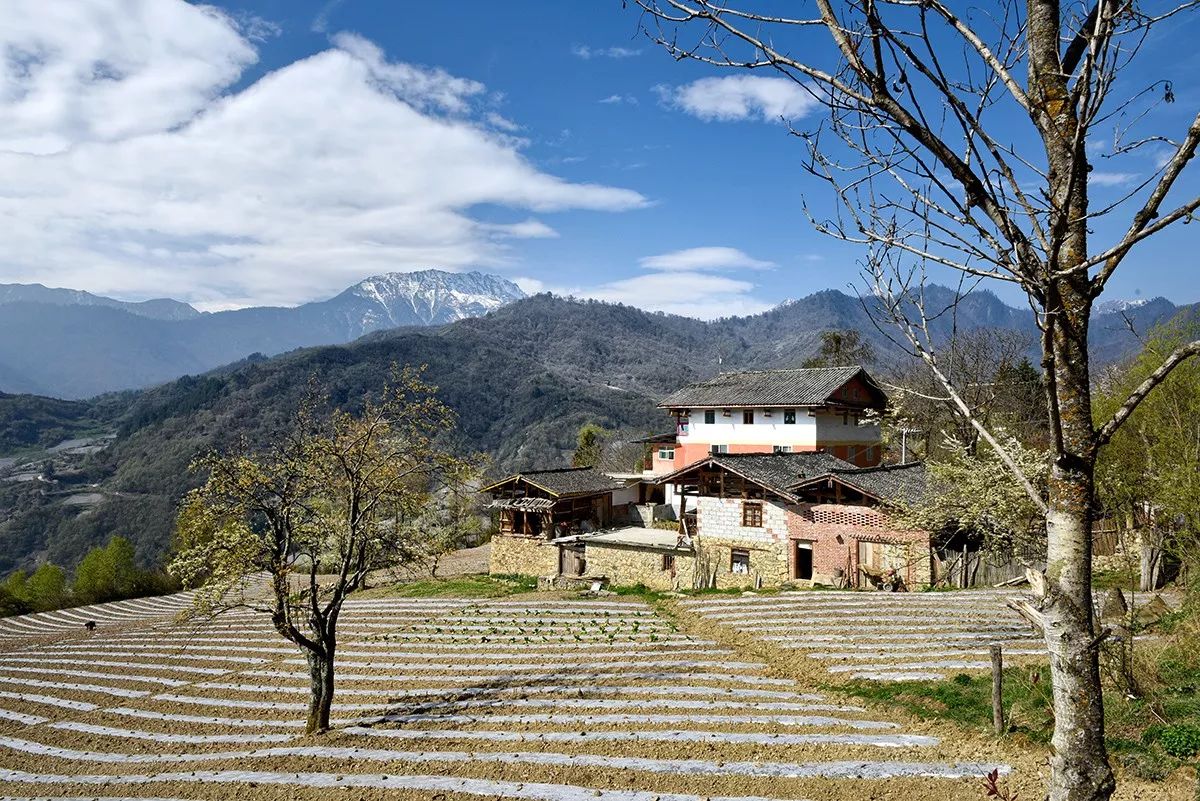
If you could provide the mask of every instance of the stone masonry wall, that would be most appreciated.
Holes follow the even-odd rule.
[[[558,547],[548,542],[527,538],[496,535],[491,540],[491,550],[489,572],[495,575],[513,575],[542,576],[558,574]]]
[[[607,577],[611,586],[630,586],[642,584],[651,589],[658,590],[692,589],[694,580],[695,558],[689,553],[675,553],[675,576],[668,570],[663,570],[663,551],[619,547],[610,545],[600,546],[589,544],[586,549],[587,576]]]

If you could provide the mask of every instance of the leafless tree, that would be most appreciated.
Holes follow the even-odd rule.
[[[969,8],[942,0],[816,0],[780,6],[789,16],[766,11],[766,0],[635,0],[645,33],[674,57],[730,68],[758,70],[792,80],[822,104],[828,115],[812,130],[791,130],[807,147],[807,168],[835,192],[839,211],[829,219],[804,210],[819,231],[863,247],[866,281],[913,354],[920,358],[979,433],[1004,459],[1004,447],[970,411],[940,360],[930,325],[955,307],[929,308],[924,290],[927,275],[954,274],[961,293],[986,280],[1007,282],[1023,290],[1038,321],[1053,461],[1046,500],[1026,481],[1026,489],[1046,515],[1048,564],[1042,608],[1051,663],[1055,716],[1050,797],[1055,801],[1108,798],[1116,786],[1103,743],[1104,719],[1091,591],[1091,523],[1096,454],[1145,396],[1183,360],[1200,352],[1200,341],[1178,348],[1104,423],[1093,422],[1088,354],[1088,326],[1093,303],[1131,252],[1148,238],[1194,215],[1200,197],[1180,198],[1179,180],[1200,142],[1200,114],[1178,131],[1150,130],[1164,115],[1150,113],[1176,98],[1168,80],[1130,90],[1126,70],[1156,27],[1193,20],[1198,0],[1135,3],[1130,0],[1086,0],[1088,5],[1047,0],[1001,0]],[[1099,131],[1113,131],[1107,156],[1159,152],[1156,170],[1113,201],[1090,206],[1091,159]],[[1099,217],[1124,216],[1120,235],[1096,248],[1090,239]]]
[[[885,429],[906,429],[915,435],[907,439],[914,456],[925,459],[935,458],[949,450],[975,456],[981,436],[970,420],[979,420],[987,430],[1001,429],[1024,444],[1039,447],[1045,444],[1045,416],[1041,401],[1043,394],[1039,373],[1026,358],[1033,341],[1030,335],[1009,329],[982,328],[958,332],[939,345],[938,356],[944,372],[958,390],[958,397],[970,412],[966,414],[921,361],[908,355],[881,380],[891,399],[891,405],[885,419]]]

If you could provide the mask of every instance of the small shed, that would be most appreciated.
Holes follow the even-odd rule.
[[[585,530],[598,530],[613,522],[614,492],[625,490],[626,482],[588,467],[530,471],[511,475],[481,489],[492,497],[490,506],[499,511],[499,531],[500,535],[550,540]]]

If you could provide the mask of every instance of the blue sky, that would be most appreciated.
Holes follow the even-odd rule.
[[[804,198],[818,211],[832,208],[828,191],[801,171],[802,147],[775,118],[782,112],[802,126],[815,123],[821,112],[788,87],[671,59],[639,35],[637,13],[612,2],[427,3],[369,0],[218,2],[218,13],[171,0],[156,0],[135,14],[107,0],[91,0],[87,13],[57,18],[36,0],[17,0],[16,20],[0,37],[12,57],[1,85],[0,166],[15,179],[0,204],[10,235],[0,242],[0,281],[37,281],[129,298],[171,295],[208,309],[320,299],[365,276],[391,269],[483,269],[541,288],[705,317],[749,313],[825,288],[844,289],[857,279],[856,249],[814,233],[799,211]],[[1189,255],[1197,243],[1195,226],[1181,226],[1135,253],[1110,287],[1109,297],[1165,296],[1179,303],[1200,299],[1200,274]],[[1182,131],[1200,96],[1185,78],[1197,70],[1193,27],[1173,26],[1157,34],[1135,79],[1176,78],[1177,103],[1162,108],[1159,119],[1170,132]],[[1096,193],[1116,192],[1153,168],[1144,160],[1100,167],[1111,183]]]

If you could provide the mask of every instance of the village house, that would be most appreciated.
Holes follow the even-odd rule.
[[[557,584],[604,582],[616,585],[642,584],[655,589],[805,585],[863,586],[888,575],[912,586],[930,581],[929,534],[895,526],[889,513],[921,497],[926,477],[921,464],[883,465],[877,413],[886,406],[887,398],[861,366],[725,373],[674,392],[658,405],[674,418],[675,431],[642,440],[653,454],[641,472],[604,473],[592,468],[525,472],[484,487],[499,513],[499,533],[493,539],[491,572],[535,574]]]

